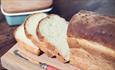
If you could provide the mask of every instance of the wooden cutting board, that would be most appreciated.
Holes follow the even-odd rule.
[[[42,70],[44,69],[40,68],[38,64],[35,64],[18,56],[13,53],[13,51],[18,49],[19,50],[23,50],[24,54],[25,53],[23,49],[20,49],[20,48],[17,43],[15,46],[14,44],[14,47],[9,50],[6,54],[1,57],[2,66],[7,69],[10,70]],[[41,62],[46,63],[55,67],[59,68],[61,70],[79,70],[81,69],[71,66],[73,65],[68,64],[64,64],[59,61],[58,60],[54,58],[49,58],[46,54],[40,55],[42,56],[37,56],[32,54],[28,52],[25,52],[28,54],[25,54],[25,56],[29,54],[28,58],[29,57],[35,59],[36,61],[40,61]]]

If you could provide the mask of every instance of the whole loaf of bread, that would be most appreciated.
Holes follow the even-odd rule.
[[[103,15],[88,11],[85,11],[83,10],[73,16],[70,22],[68,29],[68,42],[70,47],[73,48],[72,51],[73,52],[71,56],[70,63],[83,69],[84,70],[115,70],[115,30],[115,19],[107,16],[103,16]]]

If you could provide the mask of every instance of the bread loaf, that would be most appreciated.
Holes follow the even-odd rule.
[[[63,62],[68,61],[70,61],[70,65],[71,64],[82,69],[83,70],[115,70],[115,31],[114,33],[115,26],[115,22],[114,18],[113,18],[99,14],[93,12],[87,11],[80,11],[80,12],[72,17],[69,24],[68,23],[66,20],[57,15],[53,14],[48,15],[44,13],[34,14],[27,18],[27,19],[25,22],[25,23],[18,27],[16,31],[15,32],[15,37],[21,47],[25,47],[24,48],[32,53],[37,54],[39,51],[40,50],[44,52],[46,54],[51,57],[55,57]]]
[[[68,29],[68,40],[69,46],[77,50],[73,50],[71,55],[70,62],[72,64],[79,67],[84,70],[115,70],[115,39],[115,20],[112,18],[98,14],[93,12],[87,11],[80,11],[79,13],[73,16],[70,22]]]

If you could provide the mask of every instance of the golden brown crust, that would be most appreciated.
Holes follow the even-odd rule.
[[[81,68],[83,70],[114,70],[115,68],[115,63],[114,62],[115,60],[109,59],[109,60],[105,58],[107,57],[103,57],[102,54],[98,53],[99,54],[92,54],[92,52],[90,52],[82,48],[71,48],[71,53],[70,64],[72,64],[74,66]]]
[[[69,47],[70,48],[79,48],[80,46],[76,39],[71,37],[68,37],[67,39]]]
[[[71,20],[69,25],[67,34],[68,36],[68,42],[71,50],[70,63],[71,64],[77,67],[79,67],[84,70],[115,70],[115,57],[114,53],[115,49],[115,31],[114,33],[115,26],[115,20],[112,18],[98,14],[91,12],[87,11],[83,11],[73,16]],[[97,46],[99,47],[96,47]]]
[[[91,40],[99,43],[103,45],[107,46],[107,47],[115,50],[115,30],[114,32],[115,28],[115,20],[112,18],[105,16],[100,15],[92,12],[86,11],[82,12],[81,12],[76,15],[73,16],[70,22],[70,24],[68,30],[68,35],[69,37],[82,38],[89,40]]]

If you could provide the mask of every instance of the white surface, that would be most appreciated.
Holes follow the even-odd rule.
[[[44,12],[48,12],[52,10],[52,8],[45,9],[43,10],[33,11],[27,12],[15,13],[8,13],[4,11],[2,7],[1,6],[1,10],[4,15],[8,16],[12,16],[25,15],[37,13]]]

